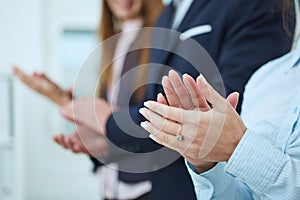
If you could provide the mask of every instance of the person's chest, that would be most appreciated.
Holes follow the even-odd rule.
[[[258,78],[254,81],[252,81],[250,86],[246,89],[245,98],[243,104],[242,117],[247,127],[271,142],[275,146],[283,151],[285,151],[287,144],[291,137],[298,137],[300,128],[299,124],[300,108],[300,72],[299,67],[292,68],[286,65],[280,66],[280,62],[278,66],[273,66]]]

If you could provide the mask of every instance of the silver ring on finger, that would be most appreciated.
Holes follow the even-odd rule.
[[[184,139],[183,135],[181,133],[182,129],[182,125],[180,123],[180,129],[178,133],[179,134],[177,134],[175,139],[178,141],[183,141]]]

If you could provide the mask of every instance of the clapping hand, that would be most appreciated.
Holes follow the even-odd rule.
[[[196,82],[188,75],[183,75],[183,83],[177,73],[173,71],[169,73],[169,77],[164,77],[162,82],[166,95],[166,99],[160,94],[158,97],[158,102],[150,101],[144,103],[147,108],[143,108],[139,111],[150,121],[140,124],[151,134],[150,136],[153,140],[165,146],[175,150],[182,154],[196,169],[200,173],[206,171],[214,166],[216,162],[228,160],[244,133],[246,128],[239,116],[236,112],[235,108],[238,102],[238,93],[232,93],[226,100],[221,96],[210,86],[202,75],[198,77]],[[169,101],[169,106],[165,104]]]
[[[100,157],[107,155],[108,151],[108,143],[106,137],[104,136],[99,135],[98,133],[83,125],[77,125],[77,129],[73,133],[69,135],[59,134],[53,136],[54,141],[62,147],[71,151],[74,153],[81,153],[85,154],[89,156]]]
[[[14,75],[18,77],[23,83],[33,90],[46,97],[50,100],[56,104],[61,105],[65,104],[71,101],[72,99],[72,90],[65,90],[60,87],[54,82],[48,78],[45,74],[42,73],[42,74],[35,72],[31,75],[29,75],[24,72],[16,66],[15,67],[14,65],[13,70]]]

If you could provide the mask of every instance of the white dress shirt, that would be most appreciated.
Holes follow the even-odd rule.
[[[99,167],[96,172],[96,179],[98,187],[99,193],[103,194],[105,198],[110,199],[126,200],[127,199],[135,199],[151,191],[152,186],[150,181],[145,181],[132,184],[128,184],[119,180],[118,175],[118,165],[115,163],[111,163],[107,165]],[[120,88],[119,84],[125,62],[126,56],[130,47],[136,38],[140,28],[141,28],[143,23],[141,19],[135,19],[124,22],[121,27],[122,31],[119,36],[114,53],[113,72],[112,84],[108,90],[108,101],[113,105],[117,105],[118,96]]]
[[[171,29],[177,30],[182,22],[188,11],[190,7],[194,0],[173,0],[173,3],[176,8],[176,11],[174,16],[173,23],[171,27],[173,28]]]
[[[118,100],[118,96],[120,87],[119,86],[120,82],[119,80],[121,76],[125,62],[126,56],[130,47],[136,38],[139,31],[139,28],[141,28],[143,23],[141,19],[133,19],[135,20],[131,20],[124,22],[121,26],[122,31],[119,35],[114,54],[113,71],[112,85],[110,87],[108,91],[108,100],[111,104],[116,105]]]

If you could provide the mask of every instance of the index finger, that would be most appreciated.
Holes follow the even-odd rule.
[[[183,76],[183,80],[184,84],[188,90],[188,91],[190,95],[194,105],[202,111],[207,111],[211,108],[210,107],[207,102],[205,98],[201,92],[196,84],[196,83],[192,77],[187,74],[184,74]]]
[[[166,95],[167,100],[170,106],[177,107],[181,107],[181,104],[179,98],[176,93],[171,83],[170,82],[169,77],[165,76],[164,76],[162,80],[162,84],[164,91]]]
[[[13,69],[14,76],[15,74],[19,79],[25,83],[27,83],[31,80],[29,75],[28,75],[20,69],[18,67],[14,66]]]
[[[226,103],[227,103],[226,99],[221,96],[206,80],[202,74],[197,78],[197,85],[201,91],[201,92],[207,101],[212,104],[213,108],[215,108],[220,111],[223,111],[226,107]]]
[[[173,87],[175,92],[179,98],[179,100],[183,108],[188,109],[190,109],[194,107],[193,103],[190,96],[185,87],[182,81],[182,80],[178,74],[178,73],[173,70],[172,69],[169,73],[169,77],[170,83],[171,83]]]
[[[173,107],[166,105],[153,101],[148,101],[144,103],[145,107],[158,114],[165,118],[181,123],[189,121],[188,120],[187,110],[180,108]]]

